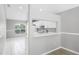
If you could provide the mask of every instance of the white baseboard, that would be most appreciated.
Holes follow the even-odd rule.
[[[47,52],[46,52],[41,55],[47,55],[49,53],[59,49],[63,47],[59,47],[57,48],[56,48]]]
[[[49,53],[59,49],[62,48],[75,54],[79,55],[79,52],[75,51],[72,50],[61,46],[57,48],[44,53],[41,55],[47,55]],[[59,34],[64,34],[75,35],[79,35],[79,33],[74,33],[66,32],[62,32]]]
[[[75,33],[65,32],[61,32],[61,34],[66,34],[75,35],[79,35],[79,33]]]
[[[79,52],[72,50],[64,47],[60,47],[62,48],[75,54],[79,55]]]
[[[65,50],[69,51],[75,54],[79,55],[79,52],[74,51],[70,49],[63,47],[60,46],[60,47],[54,49],[44,53],[41,55],[47,55],[47,54],[52,52],[61,48]]]

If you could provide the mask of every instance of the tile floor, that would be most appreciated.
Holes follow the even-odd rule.
[[[7,41],[5,45],[4,54],[9,55],[24,55],[25,53],[25,51],[27,55],[27,50],[26,52],[25,49],[25,37],[18,37],[16,38],[11,38],[7,39]],[[26,40],[27,40],[27,39],[26,38]],[[27,45],[26,46],[27,48]]]
[[[10,38],[6,40],[6,42],[4,52],[3,54],[6,55],[25,55],[25,51],[26,53],[27,55],[28,51],[27,48],[28,50],[28,40],[24,37],[18,37],[16,38]],[[73,53],[62,48],[59,49],[47,54],[48,55],[77,55]],[[25,46],[25,39],[27,43]],[[26,45],[27,49],[25,50],[25,47]]]

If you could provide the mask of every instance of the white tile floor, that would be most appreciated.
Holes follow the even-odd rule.
[[[25,52],[26,52],[26,55],[28,51],[27,51],[27,49],[25,50],[25,46],[28,48],[28,45],[27,44],[25,45],[25,40],[28,41],[27,39],[25,39],[25,37],[17,37],[17,38],[8,38],[6,44],[5,44],[4,54],[6,54],[6,55],[25,55]],[[26,43],[27,43],[27,42]]]

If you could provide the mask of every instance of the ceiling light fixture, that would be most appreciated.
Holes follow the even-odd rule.
[[[22,10],[24,8],[21,6],[18,8]]]
[[[40,9],[40,12],[44,11],[42,10],[44,9]]]

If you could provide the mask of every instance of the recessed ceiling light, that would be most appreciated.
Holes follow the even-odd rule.
[[[21,6],[18,8],[22,10],[24,8]]]
[[[44,11],[42,10],[44,9],[40,9],[40,12]]]

